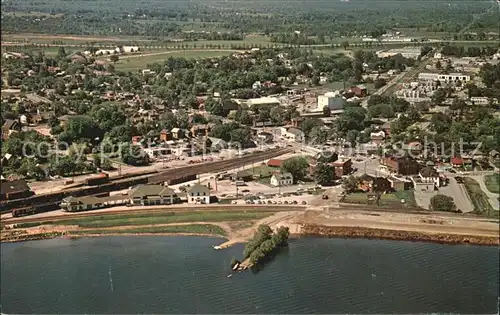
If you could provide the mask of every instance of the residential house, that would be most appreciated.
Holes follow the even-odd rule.
[[[380,164],[385,166],[392,172],[406,176],[411,175],[417,175],[420,169],[420,166],[416,160],[410,157],[401,157],[397,158],[390,156],[392,157],[381,158]]]
[[[192,126],[190,132],[191,130],[191,136],[194,137],[203,136],[207,136],[210,130],[209,126],[206,124],[196,124]]]
[[[171,132],[173,139],[180,139],[184,138],[185,135],[183,130],[179,128],[172,128]]]
[[[2,139],[4,140],[8,139],[8,138],[12,133],[21,131],[21,125],[15,120],[10,119],[6,119],[3,125],[2,126]]]
[[[206,186],[197,183],[188,188],[187,193],[188,199],[188,203],[199,204],[209,204],[210,202],[210,188]]]
[[[269,143],[273,141],[273,134],[268,132],[264,132],[264,131],[257,134],[257,137],[261,143]]]
[[[384,193],[391,190],[392,189],[391,184],[391,183],[387,178],[381,177],[377,177],[366,174],[364,174],[359,177],[360,181],[358,188],[364,191],[365,192],[370,192],[374,193],[378,192],[380,193]]]
[[[292,185],[293,183],[293,175],[290,173],[285,173],[281,174],[275,174],[271,177],[270,184],[273,186],[278,187]]]
[[[490,163],[492,163],[497,162],[500,158],[500,154],[497,150],[493,150],[489,152],[489,159]]]
[[[336,178],[339,178],[343,176],[348,175],[352,172],[352,160],[348,158],[341,158],[336,161],[332,163],[329,164],[334,167],[335,171]]]
[[[434,183],[435,186],[438,187],[442,186],[444,184],[439,175],[436,169],[435,169],[431,167],[425,167],[420,170],[419,175],[420,178],[422,182],[427,183]]]
[[[27,184],[25,180],[19,179],[17,180],[9,181],[5,181],[1,183],[0,188],[0,200],[4,201],[7,200],[11,200],[30,197],[35,194],[34,193]]]
[[[370,134],[370,138],[372,142],[378,145],[379,145],[384,141],[385,137],[385,132],[381,130],[377,132],[371,132]]]
[[[217,152],[221,151],[221,150],[229,148],[228,147],[228,143],[222,139],[213,137],[209,137],[210,142],[211,140],[211,145],[210,147],[212,151]]]
[[[162,129],[164,130],[161,130],[160,135],[160,141],[166,142],[167,141],[171,139],[171,135],[166,129]]]
[[[450,163],[451,163],[453,167],[460,167],[464,165],[465,163],[464,159],[461,157],[459,157],[455,156],[450,159]]]
[[[381,130],[383,130],[386,136],[386,137],[390,137],[391,133],[391,123],[389,122],[384,123],[381,127]]]
[[[362,85],[358,85],[358,86],[351,87],[351,89],[350,89],[356,96],[361,97],[366,97],[367,95],[367,89],[366,87]]]
[[[261,88],[262,86],[261,82],[259,81],[255,81],[252,85],[252,89],[256,90]]]
[[[397,178],[393,176],[391,176],[386,179],[390,182],[391,186],[391,189],[394,191],[403,191],[407,190],[411,188],[412,184],[411,180],[409,180],[401,178]]]
[[[292,118],[291,121],[292,127],[299,129],[300,129],[302,123],[304,119],[305,118],[299,117],[295,117],[297,118]]]
[[[292,127],[287,130],[287,137],[294,141],[298,142],[302,142],[305,138],[304,132],[298,129]]]
[[[134,189],[129,192],[129,197],[131,205],[140,205],[144,206],[149,205],[156,205],[173,204],[175,201],[176,195],[173,189],[160,185],[140,185]]]

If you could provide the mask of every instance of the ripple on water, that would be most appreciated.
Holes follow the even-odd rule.
[[[279,254],[258,273],[247,272],[226,278],[230,271],[229,262],[232,257],[240,257],[243,249],[242,244],[220,251],[213,251],[212,246],[221,240],[198,237],[158,237],[118,237],[86,238],[75,240],[50,240],[2,245],[2,261],[1,279],[2,311],[8,313],[426,313],[490,313],[496,311],[498,292],[498,249],[490,247],[457,246],[408,242],[314,238],[292,240],[288,249]],[[113,290],[109,289],[112,275]]]

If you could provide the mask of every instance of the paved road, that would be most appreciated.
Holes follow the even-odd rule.
[[[469,176],[478,182],[481,188],[488,198],[488,200],[491,206],[496,210],[500,210],[499,199],[498,201],[499,195],[500,194],[497,194],[490,192],[485,184],[485,175],[481,175],[483,176]]]

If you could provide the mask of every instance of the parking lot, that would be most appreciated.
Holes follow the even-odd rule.
[[[440,194],[448,196],[453,198],[456,205],[458,209],[465,213],[470,212],[474,210],[473,206],[463,185],[457,183],[454,177],[450,177],[448,186],[440,187],[438,191],[434,191],[430,192],[415,190],[415,198],[417,205],[425,209],[429,209],[430,201],[433,196]]]

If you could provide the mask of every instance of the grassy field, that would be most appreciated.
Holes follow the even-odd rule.
[[[488,217],[499,217],[499,211],[495,211],[491,206],[486,195],[482,190],[478,182],[471,178],[462,178],[466,189],[469,195],[474,207],[474,212]]]
[[[60,47],[38,47],[10,46],[3,46],[2,45],[1,50],[2,53],[7,52],[12,52],[29,53],[36,54],[39,52],[41,52],[48,56],[56,56],[58,52],[59,48]],[[69,47],[65,47],[65,51],[69,54],[79,51],[77,48]]]
[[[43,224],[70,225],[77,225],[83,228],[97,228],[140,225],[148,225],[193,222],[212,222],[233,221],[256,220],[264,218],[273,214],[273,212],[233,212],[215,212],[188,212],[178,213],[180,212],[163,213],[124,215],[93,216],[85,218],[70,220],[64,220],[52,222],[43,222]]]
[[[493,193],[497,193],[497,195],[500,191],[500,174],[495,174],[491,175],[486,175],[485,178],[485,183],[489,191]]]
[[[149,233],[153,234],[158,233],[170,233],[174,234],[179,233],[204,234],[208,234],[225,236],[226,232],[218,226],[209,224],[194,224],[192,225],[175,226],[157,227],[147,227],[123,229],[105,230],[98,230],[100,229],[81,231],[75,231],[70,233],[70,235],[78,235],[101,234],[132,234]]]
[[[384,194],[380,195],[380,205],[384,206],[385,205],[392,205],[392,206],[401,204],[401,199],[405,199],[405,205],[414,207],[416,204],[414,194],[414,192],[410,190],[406,191],[402,191]],[[368,194],[363,192],[357,192],[355,193],[347,194],[343,202],[350,203],[361,204],[365,204],[369,201],[367,198]]]
[[[118,61],[115,65],[116,70],[127,71],[135,71],[145,69],[147,68],[149,64],[157,63],[161,63],[167,59],[171,57],[181,57],[189,59],[206,58],[211,58],[218,57],[227,56],[235,52],[233,51],[221,51],[199,50],[196,51],[192,50],[187,50],[185,51],[166,51],[162,53],[157,53],[149,55],[141,56],[132,56],[128,58],[124,58]],[[106,56],[101,58],[107,58]]]

